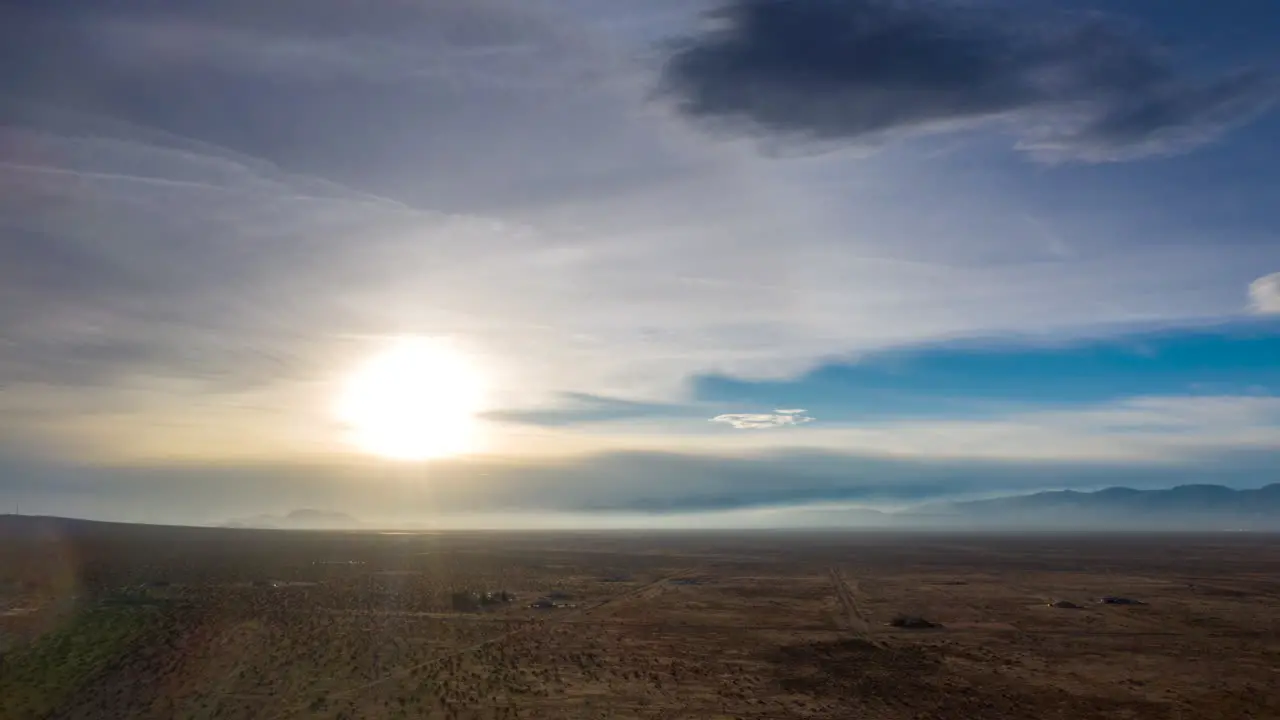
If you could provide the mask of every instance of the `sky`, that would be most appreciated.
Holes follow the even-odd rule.
[[[1251,488],[1280,480],[1280,111],[1280,16],[1261,0],[1029,0],[280,0],[267,4],[242,0],[7,2],[0,9],[0,501],[41,513],[194,524],[313,506],[384,524],[499,517],[510,523],[712,523],[818,507],[886,507],[1045,489],[1213,482]],[[430,459],[385,457],[356,442],[341,401],[363,369],[404,343],[425,343],[445,354],[382,383],[374,426],[433,448]]]

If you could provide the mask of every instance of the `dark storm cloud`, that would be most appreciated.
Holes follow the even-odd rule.
[[[1019,147],[1045,160],[1102,161],[1185,152],[1258,115],[1274,101],[1277,87],[1273,76],[1252,69],[1204,75],[1186,72],[1160,47],[1104,17],[1061,14],[1032,16],[1006,8],[914,0],[734,0],[713,14],[715,27],[677,45],[664,70],[663,85],[688,115],[823,141],[846,140],[877,142],[899,133],[957,129],[997,120],[1008,122],[1020,138]]]

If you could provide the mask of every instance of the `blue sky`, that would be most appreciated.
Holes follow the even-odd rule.
[[[369,519],[487,512],[553,514],[702,512],[834,502],[902,503],[1042,488],[1172,484],[1192,479],[1261,486],[1280,437],[1280,112],[1280,17],[1262,3],[834,0],[379,2],[76,2],[0,8],[0,467],[0,493],[49,512],[196,522],[317,505],[344,507]],[[404,336],[446,341],[486,391],[463,418],[448,376],[401,414],[426,433],[475,426],[473,447],[420,463],[396,462],[355,449],[332,406],[355,370]]]
[[[1280,385],[1280,340],[1276,323],[1251,323],[1210,329],[1188,329],[1075,340],[1064,344],[991,340],[985,343],[960,342],[886,350],[851,361],[824,363],[802,375],[782,381],[746,381],[726,376],[704,376],[694,379],[694,396],[704,401],[764,408],[798,404],[825,418],[850,422],[917,416],[949,417],[1007,412],[1010,406],[1028,408],[1087,406],[1149,396],[1273,396]]]

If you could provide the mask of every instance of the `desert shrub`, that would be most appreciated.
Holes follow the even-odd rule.
[[[47,716],[55,712],[60,704],[107,671],[150,631],[159,624],[160,616],[148,608],[124,606],[99,608],[85,612],[66,626],[4,656],[0,668],[0,717],[10,719]]]

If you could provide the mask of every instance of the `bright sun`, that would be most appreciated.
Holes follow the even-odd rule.
[[[387,458],[403,460],[421,460],[458,455],[474,450],[477,443],[477,414],[481,411],[485,393],[483,380],[468,358],[446,341],[406,336],[357,369],[346,382],[336,408],[338,419],[350,428],[353,442],[364,451]]]

